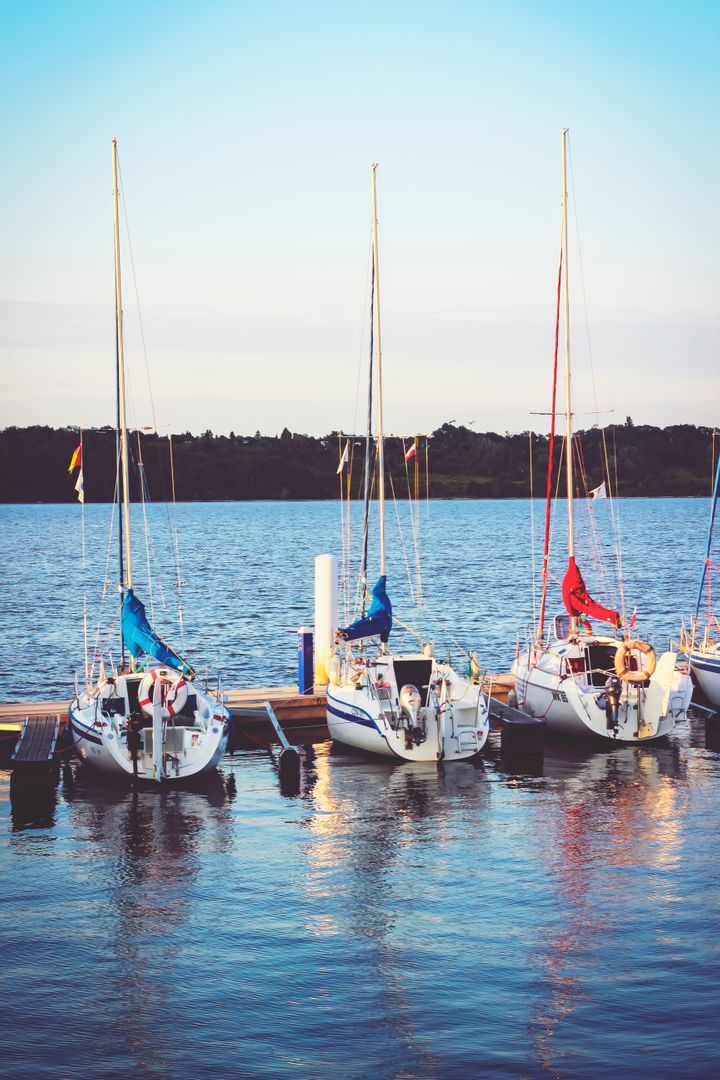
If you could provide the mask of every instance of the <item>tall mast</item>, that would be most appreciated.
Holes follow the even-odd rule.
[[[366,604],[370,500],[371,490],[371,477],[374,448],[372,438],[373,375],[374,339],[374,267],[373,263],[371,290],[370,335],[368,393],[367,423],[366,430],[364,476],[364,504],[361,573],[362,596],[361,603],[361,613],[364,618]]]
[[[123,516],[125,536],[125,549],[124,568],[122,562],[123,554],[121,549],[121,572],[120,591],[123,598],[125,588],[132,589],[133,584],[129,500],[128,447],[126,413],[125,373],[124,366],[121,281],[118,194],[117,163],[117,141],[113,139],[112,144],[115,272],[117,385],[118,391],[118,424],[120,444],[120,470],[122,485]]]
[[[384,464],[383,420],[382,369],[380,302],[377,223],[377,203],[376,176],[377,164],[373,163],[371,167],[372,189],[372,225],[375,325],[378,426],[378,493],[380,544],[380,576],[385,575],[385,487]]]
[[[573,456],[572,433],[569,311],[568,274],[568,242],[567,209],[568,196],[567,183],[567,129],[562,129],[562,251],[564,294],[565,381],[566,447],[567,507],[568,511],[568,558],[574,558],[573,479]],[[570,616],[570,634],[574,633],[577,625],[576,617]]]

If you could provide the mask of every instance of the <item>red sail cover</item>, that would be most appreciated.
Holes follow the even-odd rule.
[[[562,585],[562,596],[567,610],[571,617],[585,614],[617,626],[620,622],[618,612],[604,607],[594,601],[588,593],[580,571],[573,557],[569,557],[568,566]]]

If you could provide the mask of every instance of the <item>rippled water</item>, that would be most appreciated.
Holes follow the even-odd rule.
[[[367,762],[320,746],[304,751],[300,794],[283,794],[273,754],[257,751],[226,758],[220,776],[193,791],[103,790],[73,766],[49,789],[29,789],[0,770],[0,828],[2,999],[0,1074],[9,1076],[166,1077],[703,1077],[717,1075],[718,943],[720,836],[717,827],[720,739],[697,719],[662,746],[594,751],[549,745],[542,760],[521,764],[503,757],[495,734],[481,763],[440,767]],[[331,504],[179,506],[178,511],[186,591],[186,629],[196,663],[222,664],[228,684],[283,681],[294,676],[295,628],[312,618],[311,557],[337,547],[339,509]],[[3,698],[66,694],[82,652],[79,542],[76,507],[2,507],[2,678]],[[440,615],[435,641],[477,647],[488,666],[507,668],[518,625],[530,618],[527,504],[462,502],[431,506],[425,588],[429,609]],[[626,586],[630,607],[640,599],[641,625],[660,645],[693,602],[707,511],[706,501],[657,500],[623,505]],[[88,537],[101,577],[109,522],[107,507],[88,507]],[[390,569],[395,608],[411,626],[422,616],[403,602],[404,559],[396,553]],[[171,637],[171,616],[156,619]],[[88,593],[95,616],[98,589]]]

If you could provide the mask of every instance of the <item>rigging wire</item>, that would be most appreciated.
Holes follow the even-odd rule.
[[[388,471],[388,478],[390,485],[393,502],[395,508],[400,542],[406,569],[411,600],[415,604],[415,597],[412,578],[410,568],[397,502],[392,474]]]
[[[401,440],[408,495],[415,561],[415,602],[418,607],[422,606],[422,591],[420,569],[419,527],[418,512],[418,490],[419,486],[417,452],[417,436],[413,437],[413,445],[416,449],[414,457],[414,498],[409,472],[409,466],[406,451],[406,441],[404,435]]]
[[[607,479],[612,527],[615,538],[615,556],[617,565],[621,615],[625,622],[626,612],[624,590],[620,517],[619,508],[616,504],[616,499],[619,494],[617,483],[617,460],[615,456],[615,484],[613,490],[605,430],[599,424],[600,414],[594,360],[590,330],[589,316],[579,224],[579,215],[574,178],[571,140],[568,132],[568,139],[570,182],[576,234],[577,253],[584,313],[586,338],[596,419],[601,432],[603,448],[604,470]]]
[[[118,165],[119,189],[123,210],[123,219],[130,263],[147,386],[148,397],[152,418],[152,427],[157,439],[158,461],[160,461],[159,430],[156,413],[138,285],[120,160],[118,154]],[[176,573],[176,587],[178,599],[178,621],[184,649],[185,637],[182,591],[175,491],[174,466],[172,459],[172,443],[170,442],[172,497],[172,514],[166,498],[163,499],[169,534],[173,539],[173,557]],[[148,524],[145,509],[145,502],[149,495],[149,490],[140,459],[140,484],[145,532],[146,550],[148,545]],[[150,564],[148,559],[148,588],[150,593],[151,619],[153,616],[152,581]],[[131,394],[130,406],[134,417],[136,430],[140,427]],[[155,569],[159,571],[160,563],[155,554],[154,545],[150,537]],[[159,581],[159,587],[164,609],[166,607],[162,585]],[[128,368],[127,377],[128,382],[132,387],[132,373]],[[159,468],[160,476],[163,477],[163,469]]]
[[[544,626],[550,550],[550,524],[551,509],[550,500],[552,485],[553,455],[555,436],[559,334],[563,260],[562,255],[562,228],[558,271],[554,347],[551,418],[551,428],[549,437],[544,536],[542,575],[542,588],[539,618],[536,631],[538,640],[542,640],[544,636]],[[561,471],[558,467],[558,484]]]
[[[533,477],[534,475],[533,464],[533,432],[529,430],[529,473],[531,544],[531,587],[533,611],[533,626],[537,625],[536,600],[536,560],[535,537],[534,489]]]
[[[84,649],[84,667],[85,689],[89,691],[88,644],[88,620],[86,538],[85,503],[83,485],[84,454],[83,437],[83,431],[82,426],[79,431],[80,443],[80,471],[79,475],[81,485],[78,490],[81,506],[81,537],[82,559],[83,601],[83,627]]]

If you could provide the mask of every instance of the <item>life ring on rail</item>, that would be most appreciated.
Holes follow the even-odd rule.
[[[187,702],[188,694],[188,688],[185,679],[181,677],[177,682],[173,683],[166,670],[154,668],[144,676],[140,684],[138,695],[138,703],[147,715],[152,716],[154,687],[156,681],[161,680],[163,700],[162,705],[162,716],[172,718],[181,712]]]
[[[656,655],[654,649],[649,643],[639,640],[629,640],[622,643],[615,653],[614,666],[616,674],[625,682],[638,684],[646,681],[654,674],[656,667]],[[628,665],[631,652],[636,652],[643,654],[647,658],[644,669],[631,670]]]

